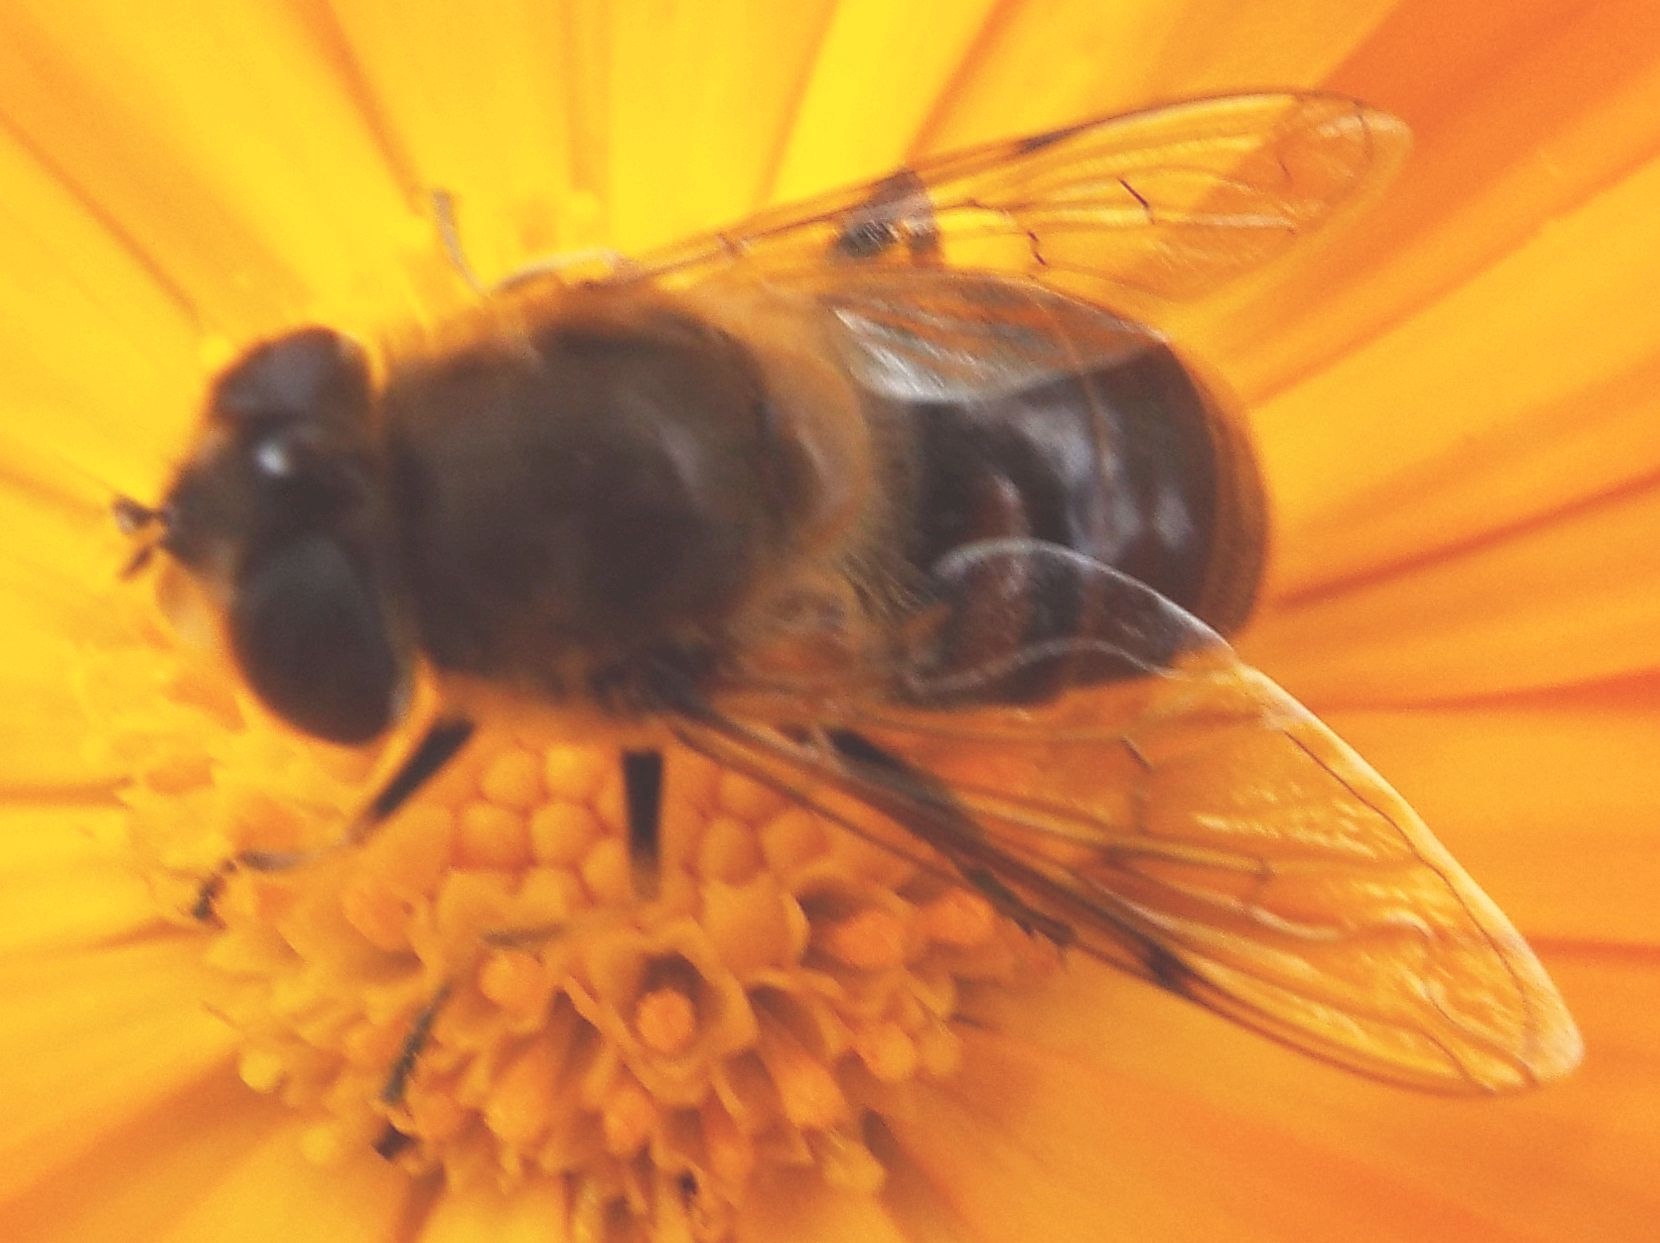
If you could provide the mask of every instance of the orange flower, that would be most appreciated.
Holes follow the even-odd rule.
[[[1660,1111],[1653,738],[1660,716],[1660,314],[1649,294],[1660,272],[1660,16],[1649,3],[1108,4],[496,4],[462,17],[448,4],[100,5],[15,3],[0,20],[1,339],[0,781],[7,823],[0,837],[0,1225],[9,1239],[555,1239],[597,1230],[616,1201],[673,1202],[633,1157],[691,1143],[743,1196],[654,1217],[656,1235],[770,1238],[1642,1239],[1653,1233]],[[1270,594],[1242,648],[1386,772],[1535,942],[1585,1029],[1588,1063],[1574,1079],[1531,1096],[1474,1104],[1428,1099],[1321,1068],[1106,970],[1075,962],[1035,990],[991,992],[974,1026],[950,1022],[956,984],[1026,972],[1021,945],[968,903],[919,909],[895,898],[889,860],[847,847],[765,792],[703,766],[682,786],[669,829],[702,893],[701,917],[573,944],[568,961],[480,937],[521,910],[560,911],[627,888],[615,789],[596,761],[503,724],[374,846],[294,883],[237,884],[215,937],[176,917],[189,880],[234,847],[282,845],[327,830],[365,782],[364,765],[296,740],[248,711],[233,682],[184,659],[118,568],[107,488],[153,497],[189,436],[206,374],[238,343],[307,319],[356,330],[442,314],[460,294],[434,243],[425,191],[456,192],[473,264],[492,274],[554,249],[643,246],[933,151],[1163,98],[1266,83],[1335,88],[1402,115],[1417,135],[1414,163],[1366,220],[1201,310],[1181,338],[1241,393],[1261,443],[1279,530]],[[387,1115],[440,1146],[449,1182],[369,1151]],[[380,1101],[385,1067],[430,1015],[433,1037],[405,1098]],[[884,1123],[852,1127],[854,1077]],[[686,1114],[693,1087],[719,1081],[718,1105]]]

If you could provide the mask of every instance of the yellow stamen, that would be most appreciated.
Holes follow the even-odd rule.
[[[916,1043],[898,1023],[886,1022],[865,1029],[856,1036],[855,1046],[860,1058],[875,1077],[885,1082],[899,1082],[914,1075],[919,1059]]]
[[[652,1228],[714,1241],[767,1163],[815,1161],[828,1182],[867,1193],[881,1185],[880,1160],[859,1140],[879,1086],[950,1074],[962,1056],[952,1023],[962,950],[1001,943],[1005,952],[970,955],[976,983],[1019,970],[1035,951],[975,894],[951,891],[872,844],[849,848],[841,831],[766,789],[696,758],[677,756],[665,808],[661,897],[643,901],[630,871],[615,753],[547,745],[521,730],[477,739],[457,770],[434,783],[362,847],[287,871],[234,874],[215,910],[222,920],[207,957],[227,982],[210,1003],[246,1034],[239,1072],[253,1089],[277,1094],[305,1114],[302,1147],[314,1161],[339,1161],[401,1133],[400,1167],[466,1179],[485,1171],[509,1184],[554,1170],[569,1180],[573,1228],[600,1243],[626,1214],[654,1213]],[[344,809],[362,804],[368,767],[251,722],[229,731],[212,763],[175,765],[168,794],[147,778],[132,841],[153,863],[157,893],[183,903],[167,877],[207,871],[242,844],[315,846],[339,831]],[[686,1202],[688,1155],[697,1191]]]
[[[402,811],[365,849],[363,871],[371,873],[388,887],[409,894],[426,893],[436,887],[452,860],[455,818],[449,808],[430,804],[418,804]]]
[[[710,821],[699,844],[696,864],[698,873],[703,879],[738,883],[752,876],[762,863],[760,850],[751,824],[732,816],[724,815]]]
[[[959,1068],[962,1058],[962,1040],[956,1033],[942,1024],[934,1024],[925,1028],[917,1034],[916,1040],[920,1066],[925,1074],[934,1079],[944,1078],[954,1073]]]
[[[461,811],[454,848],[455,861],[458,866],[508,871],[524,867],[530,860],[530,845],[527,825],[522,815],[491,803],[476,801],[467,804]]]
[[[569,865],[579,862],[593,843],[604,832],[601,823],[590,808],[577,803],[560,800],[546,803],[532,814],[529,826],[533,854],[539,863]]]
[[[535,808],[543,799],[542,764],[537,756],[526,750],[515,748],[496,756],[484,771],[480,784],[481,792],[491,801],[508,808],[524,811]]]
[[[776,1088],[785,1113],[792,1124],[803,1129],[822,1130],[844,1122],[848,1115],[848,1103],[828,1068],[787,1034],[777,1030],[763,1035],[759,1051]]]
[[[616,1086],[605,1105],[601,1114],[606,1150],[616,1156],[625,1156],[636,1152],[650,1136],[658,1124],[658,1113],[650,1095],[636,1083],[626,1082]]]
[[[569,747],[555,747],[547,750],[543,760],[542,774],[546,787],[552,796],[578,803],[589,803],[598,792],[606,770],[603,756],[599,752]]]
[[[387,885],[375,878],[365,877],[348,886],[341,894],[341,904],[346,920],[373,945],[392,953],[408,946],[408,931],[411,912],[407,903]]]
[[[269,1092],[279,1087],[286,1075],[287,1063],[283,1058],[271,1052],[250,1049],[244,1051],[239,1059],[238,1070],[242,1080],[256,1091]]]
[[[340,1128],[330,1125],[321,1125],[308,1128],[302,1133],[300,1141],[301,1152],[311,1163],[321,1166],[335,1165],[345,1156],[348,1145],[348,1137],[342,1134]]]
[[[721,809],[731,816],[751,824],[760,823],[783,810],[787,805],[782,796],[775,791],[735,772],[727,771],[720,774],[716,787],[716,800]]]
[[[717,1104],[712,1103],[702,1111],[702,1123],[709,1164],[717,1179],[728,1186],[742,1186],[755,1168],[757,1156],[753,1139],[742,1131],[724,1109]]]
[[[944,945],[967,948],[982,944],[991,936],[997,925],[996,915],[989,902],[978,894],[962,889],[951,889],[920,909],[918,920],[921,929],[931,940]]]
[[[885,1182],[886,1170],[866,1145],[848,1135],[838,1132],[832,1132],[826,1135],[818,1147],[817,1155],[828,1183],[841,1189],[869,1196],[879,1191]]]
[[[877,908],[867,908],[848,918],[831,925],[820,934],[821,943],[831,955],[847,965],[867,970],[895,967],[903,963],[906,955],[906,925],[896,913]]]
[[[543,963],[531,953],[517,950],[505,950],[489,954],[479,972],[479,991],[506,1012],[518,1016],[527,1016],[546,1004],[551,993],[552,982]]]
[[[787,874],[822,855],[826,845],[825,833],[818,819],[803,808],[791,807],[784,810],[765,824],[760,833],[760,846],[768,866],[776,872]]]
[[[580,874],[595,902],[621,904],[632,899],[634,893],[632,871],[626,848],[617,838],[609,838],[600,842],[588,854],[581,865]]]
[[[484,1110],[486,1124],[503,1142],[518,1146],[527,1145],[541,1135],[550,1122],[564,1059],[562,1053],[549,1039],[535,1039],[507,1065],[498,1077]]]
[[[635,1007],[634,1027],[643,1044],[654,1051],[669,1056],[680,1054],[690,1046],[697,1033],[697,1012],[692,1000],[677,988],[659,988],[644,994]]]
[[[456,1084],[452,1081],[442,1081],[411,1091],[407,1103],[412,1132],[428,1143],[440,1143],[459,1135],[471,1116],[456,1097]]]

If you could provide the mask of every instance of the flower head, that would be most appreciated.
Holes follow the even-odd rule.
[[[339,5],[22,8],[2,20],[0,164],[12,226],[0,233],[0,298],[6,299],[0,501],[4,522],[0,881],[1,1062],[0,1219],[14,1238],[334,1235],[425,1240],[581,1236],[1204,1237],[1643,1238],[1660,1101],[1653,1071],[1653,782],[1638,741],[1655,726],[1660,624],[1654,389],[1660,330],[1649,302],[1660,133],[1648,103],[1660,68],[1648,5],[1332,8],[1290,22],[1282,9],[1018,4],[593,9],[551,4],[392,8]],[[1587,1030],[1590,1061],[1579,1079],[1535,1097],[1461,1107],[1338,1076],[1085,961],[1059,961],[971,896],[695,755],[675,755],[662,898],[643,920],[632,901],[620,783],[603,757],[504,716],[375,840],[292,871],[231,876],[206,927],[189,915],[204,876],[237,851],[303,851],[327,842],[376,779],[374,761],[296,739],[255,708],[234,676],[181,643],[179,601],[116,578],[125,549],[103,513],[111,491],[154,497],[188,442],[207,378],[240,344],[303,321],[360,333],[441,320],[469,297],[436,239],[429,191],[454,192],[468,260],[488,278],[553,250],[639,249],[914,157],[1159,99],[1267,82],[1334,88],[1400,113],[1416,133],[1416,162],[1358,228],[1303,250],[1180,324],[1182,343],[1239,392],[1261,449],[1279,530],[1268,594],[1243,649],[1373,758],[1535,939]]]

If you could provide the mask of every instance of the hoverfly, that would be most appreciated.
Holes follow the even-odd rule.
[[[1324,94],[1268,93],[1183,102],[951,155],[573,280],[534,268],[495,287],[457,344],[371,366],[359,345],[321,327],[260,343],[216,379],[198,441],[157,508],[122,501],[119,514],[218,600],[230,649],[257,697],[298,730],[339,743],[366,744],[402,723],[415,669],[430,669],[449,700],[348,836],[367,834],[467,742],[480,686],[536,703],[619,748],[638,889],[653,891],[666,746],[688,747],[856,830],[855,806],[888,818],[928,864],[1024,925],[1316,1056],[1383,1079],[1449,1092],[1512,1090],[1564,1074],[1579,1060],[1580,1040],[1556,990],[1518,933],[1375,771],[1224,641],[1250,613],[1268,529],[1252,448],[1237,423],[1145,317],[1269,261],[1390,174],[1408,142],[1398,121],[1352,101]],[[280,868],[294,859],[244,854],[227,866]]]

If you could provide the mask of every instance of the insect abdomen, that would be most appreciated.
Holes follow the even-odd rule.
[[[904,414],[915,429],[915,451],[910,471],[912,567],[924,575],[952,550],[987,539],[1031,539],[1073,550],[1133,577],[1226,634],[1237,630],[1248,617],[1260,582],[1268,528],[1260,479],[1247,438],[1170,348],[1152,341],[1126,361],[1003,395],[966,402],[914,404]],[[1085,600],[1046,599],[1026,602],[1012,633],[1007,602],[970,595],[952,641],[965,649],[946,658],[949,664],[995,659],[995,648],[1088,632],[1090,607]],[[1015,698],[1041,697],[1051,689],[1035,685],[1003,689]]]

